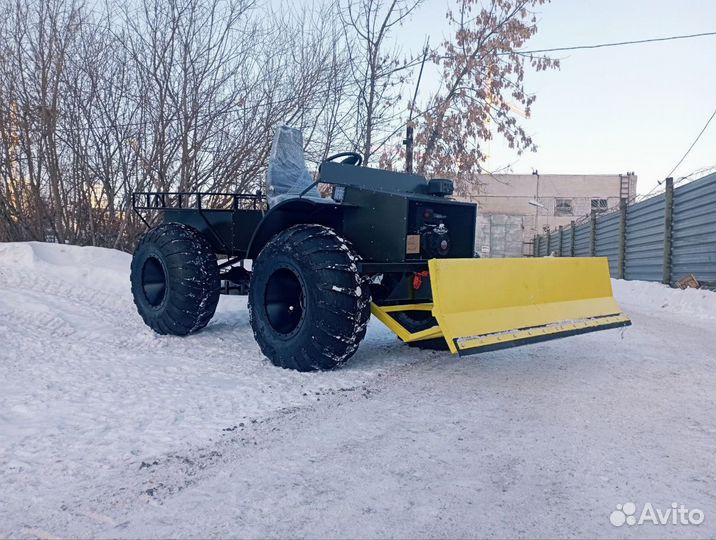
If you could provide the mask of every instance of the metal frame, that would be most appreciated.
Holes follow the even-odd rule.
[[[433,307],[433,303],[408,304],[404,304],[389,306],[384,305],[380,306],[371,302],[371,313],[375,316],[392,331],[403,341],[407,343],[443,337],[442,331],[437,324],[430,328],[413,333],[397,322],[389,313],[407,311],[432,311]]]
[[[166,209],[194,211],[198,211],[208,230],[214,238],[224,249],[226,253],[230,252],[222,238],[216,231],[204,213],[204,210],[214,210],[235,212],[243,209],[260,210],[259,206],[265,202],[265,197],[259,190],[255,194],[216,192],[132,192],[132,208],[148,229],[152,227],[142,214],[140,210],[159,210]],[[203,201],[208,197],[222,197],[232,201],[230,207],[218,207],[206,206]],[[250,201],[250,208],[242,208],[240,204],[243,201]],[[195,204],[189,204],[193,199]]]
[[[176,209],[199,210],[209,209],[220,210],[241,210],[240,201],[250,201],[252,204],[250,208],[255,210],[259,209],[259,203],[263,203],[267,198],[259,191],[254,194],[243,194],[220,192],[132,192],[132,206],[134,211],[143,210],[149,210],[171,208]],[[205,206],[201,201],[207,197],[224,197],[232,201],[230,208],[217,208]],[[191,201],[192,196],[196,202],[193,206],[184,204],[185,201]],[[176,204],[167,204],[167,197],[171,201],[171,197],[175,197]],[[142,204],[137,200],[141,198],[146,202]]]

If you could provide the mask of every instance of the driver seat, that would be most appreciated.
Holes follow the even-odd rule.
[[[298,197],[303,191],[311,185],[314,181],[305,164],[302,131],[285,125],[276,127],[272,143],[266,179],[268,205],[271,207],[286,199]],[[322,199],[316,186],[312,186],[302,197],[313,199]]]

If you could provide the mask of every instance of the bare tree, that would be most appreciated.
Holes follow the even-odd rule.
[[[347,0],[337,4],[337,9],[344,28],[348,50],[352,81],[355,89],[355,101],[352,117],[352,134],[349,138],[355,147],[360,149],[364,157],[364,165],[368,164],[373,154],[379,150],[394,133],[394,129],[402,111],[396,107],[402,98],[401,91],[408,77],[410,68],[414,66],[414,59],[401,59],[400,49],[390,44],[389,38],[392,31],[408,19],[419,6],[423,0]]]
[[[3,22],[2,35],[6,48],[0,67],[3,124],[5,135],[3,139],[8,166],[3,173],[8,187],[3,192],[3,206],[13,209],[14,220],[20,220],[25,236],[35,239],[44,238],[49,231],[60,241],[73,240],[72,218],[68,202],[74,191],[73,179],[67,177],[60,134],[61,112],[65,97],[62,91],[62,82],[70,50],[75,42],[81,7],[78,3],[53,0],[45,2],[16,2],[2,4]]]
[[[211,190],[244,191],[261,188],[274,127],[286,122],[306,130],[307,151],[318,161],[338,143],[340,115],[345,114],[347,65],[340,27],[325,21],[319,12],[298,13],[287,6],[270,15],[251,0],[132,0],[123,5],[110,4],[105,11],[89,10],[78,0],[0,0],[0,239],[35,239],[130,248],[143,226],[131,210],[131,192],[147,190]]]
[[[132,211],[131,196],[136,191],[159,190],[247,192],[262,188],[274,128],[284,122],[303,130],[307,158],[316,164],[333,151],[353,147],[362,151],[368,163],[384,151],[404,127],[402,90],[412,86],[411,69],[420,59],[402,58],[392,33],[417,10],[422,0],[343,0],[306,10],[285,4],[258,5],[255,0],[134,0],[89,7],[80,0],[0,0],[0,240],[48,240],[131,249],[144,225]],[[536,30],[530,10],[542,0],[492,0],[489,7],[476,11],[477,0],[459,0],[457,14],[448,13],[456,33],[433,58],[443,71],[442,91],[435,94],[417,115],[416,160],[421,172],[467,175],[483,156],[478,143],[468,148],[468,141],[489,138],[488,119],[519,149],[531,148],[533,143],[511,115],[508,100],[514,100],[528,110],[534,98],[526,93],[522,83],[526,61],[541,70],[557,65],[552,60],[521,55],[518,50]],[[324,17],[334,8],[339,17]]]

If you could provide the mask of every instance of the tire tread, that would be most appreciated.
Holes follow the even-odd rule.
[[[321,225],[310,224],[292,226],[277,235],[267,243],[255,261],[249,295],[250,318],[255,337],[263,353],[277,366],[304,371],[333,369],[345,363],[354,353],[365,335],[370,312],[370,291],[367,283],[357,271],[356,263],[360,260],[348,241],[338,235],[335,230]],[[257,277],[263,272],[270,272],[271,259],[279,254],[288,254],[311,282],[306,285],[320,292],[318,301],[313,307],[316,311],[316,322],[309,332],[310,339],[304,339],[290,354],[279,351],[272,343],[271,330],[263,323],[256,304],[261,303],[262,295],[254,286]]]
[[[149,230],[142,236],[135,250],[130,277],[135,304],[145,323],[159,334],[186,335],[197,331],[206,326],[213,316],[218,303],[220,283],[218,266],[215,255],[207,239],[195,229],[186,225],[175,223],[164,223]],[[167,273],[168,288],[166,301],[157,310],[142,299],[141,275],[144,262],[149,255],[148,251],[162,260]]]

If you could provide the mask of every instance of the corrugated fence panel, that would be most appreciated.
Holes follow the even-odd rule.
[[[596,232],[596,244],[595,255],[599,257],[608,257],[611,277],[616,278],[618,274],[617,270],[618,260],[619,225],[620,215],[617,211],[609,214],[597,217]]]
[[[585,257],[590,255],[590,241],[591,223],[585,223],[577,226],[575,230],[575,256],[580,257]]]
[[[561,256],[571,256],[572,240],[572,233],[571,226],[563,229],[562,236]]]
[[[700,281],[716,282],[716,173],[715,173],[675,189],[673,206],[672,253],[672,282],[689,274],[693,274]]]
[[[664,240],[664,223],[665,201],[664,194],[627,207],[626,230],[625,279],[634,280],[661,281],[663,276]]]
[[[691,273],[701,282],[716,283],[716,173],[674,189],[671,253],[671,269],[672,283]],[[624,278],[634,280],[662,281],[663,275],[665,196],[661,195],[628,207],[626,216]],[[610,272],[613,278],[618,275],[620,212],[612,212],[597,217],[595,255],[608,257]],[[590,256],[591,223],[582,223],[575,228],[574,239],[574,256]],[[550,234],[541,235],[537,256],[545,256],[552,252],[558,253],[560,244],[559,232],[555,230]],[[569,256],[571,245],[571,229],[565,227],[561,247],[563,256]]]
[[[547,246],[548,238],[546,234],[540,236],[539,250],[538,255],[542,257],[547,255]]]

